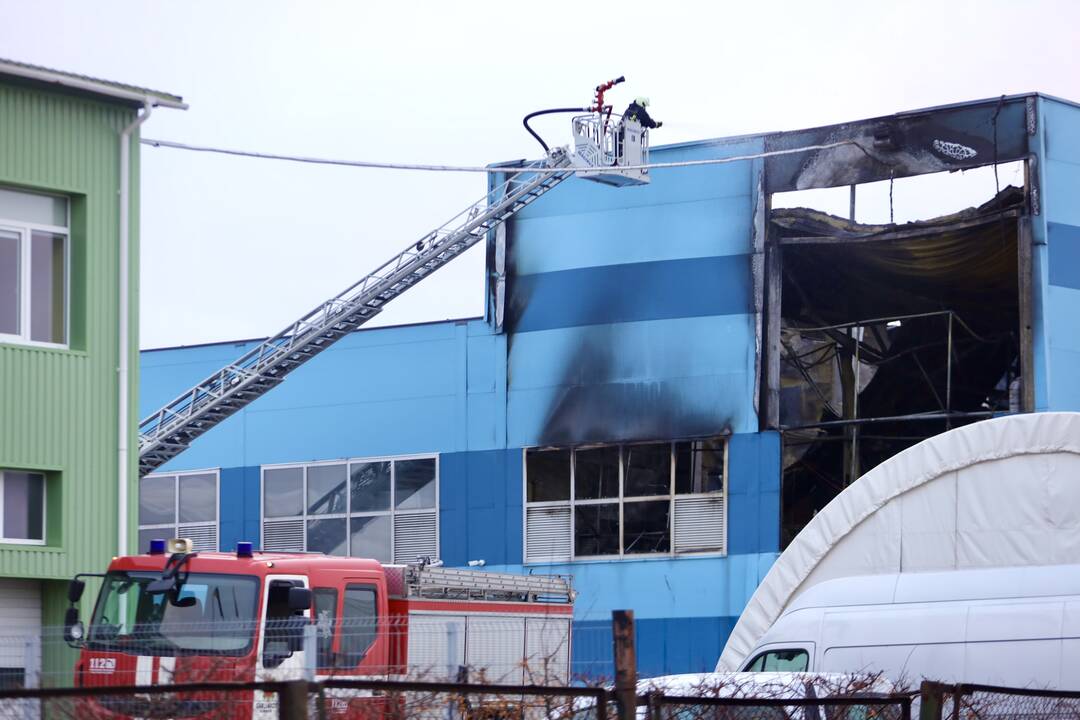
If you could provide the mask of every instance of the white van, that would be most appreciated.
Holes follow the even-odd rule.
[[[900,684],[916,685],[924,679],[1009,686],[1080,690],[1080,565],[1054,565],[857,576],[823,581],[797,597],[762,637],[741,667],[746,671],[881,672]]]

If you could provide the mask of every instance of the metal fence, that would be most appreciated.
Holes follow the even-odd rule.
[[[8,691],[0,693],[0,719],[21,720],[38,717],[88,720],[102,718],[213,718],[217,720],[297,720],[347,718],[370,720],[403,720],[408,717],[447,720],[605,720],[619,718],[619,709],[612,693],[605,687],[558,687],[340,679],[313,683],[298,681],[278,683],[214,683],[167,686],[76,688]],[[911,696],[855,695],[829,698],[797,697],[720,698],[676,696],[652,693],[636,697],[635,717],[650,720],[861,720],[872,718],[903,720],[911,717]]]
[[[340,718],[371,720],[402,720],[409,718],[477,720],[567,720],[584,717],[606,720],[611,707],[610,694],[605,688],[421,682],[370,679],[362,680],[339,679],[314,682],[203,683],[172,686],[149,686],[10,690],[0,692],[0,719],[22,720],[38,717],[89,720],[112,718],[202,718],[218,720],[298,720]]]
[[[768,682],[752,674],[708,674],[639,681],[632,612],[615,611],[612,624],[569,628],[568,618],[444,617],[431,619],[410,615],[408,623],[315,621],[301,624],[301,639],[282,640],[271,629],[260,625],[184,624],[146,628],[100,623],[88,633],[89,650],[80,654],[68,648],[58,627],[39,635],[6,628],[0,636],[0,720],[161,718],[240,720],[356,718],[366,720],[437,718],[444,720],[820,720],[972,720],[994,718],[1080,720],[1080,693],[924,682],[917,692],[902,692],[878,675],[797,675]]]
[[[977,685],[947,685],[925,681],[918,692],[890,693],[842,693],[818,696],[808,688],[804,695],[767,693],[730,696],[731,684],[719,684],[692,694],[649,692],[634,697],[635,705],[627,715],[620,712],[615,691],[610,687],[511,685],[492,683],[447,683],[376,679],[328,679],[317,682],[301,681],[67,688],[0,690],[0,720],[51,718],[88,720],[126,718],[201,718],[219,720],[298,720],[348,718],[367,720],[403,720],[408,717],[447,720],[603,720],[632,717],[642,720],[906,720],[978,720],[1002,718],[1029,720],[1080,720],[1080,693]]]
[[[922,720],[980,720],[1003,718],[1026,720],[1080,720],[1080,692],[1075,692],[1030,688],[1018,688],[973,684],[960,684],[954,685],[931,682],[923,682],[920,692]]]
[[[569,617],[524,616],[520,617],[472,616],[433,613],[400,618],[342,621],[324,619],[271,628],[256,622],[180,622],[145,624],[97,623],[86,629],[85,650],[70,647],[60,626],[30,630],[8,627],[0,628],[0,689],[73,687],[99,684],[138,685],[225,681],[298,680],[345,676],[395,676],[424,681],[468,681],[509,685],[600,685],[613,679],[611,628],[573,626]]]
[[[715,698],[656,694],[639,697],[639,705],[648,708],[644,716],[650,720],[865,720],[872,718],[887,720],[910,720],[913,701],[911,695],[901,694],[890,695],[864,694],[831,697],[781,698],[771,697]]]

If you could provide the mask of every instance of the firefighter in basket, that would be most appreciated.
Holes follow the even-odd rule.
[[[643,130],[660,128],[663,123],[654,120],[647,111],[650,102],[647,97],[637,97],[627,108],[622,117],[616,133],[616,152],[613,165],[622,165],[625,142],[625,136],[628,122],[637,122]]]
[[[662,122],[655,121],[648,113],[647,108],[650,104],[648,97],[637,97],[627,108],[623,115],[623,122],[635,120],[641,124],[643,128],[652,129],[661,128]]]

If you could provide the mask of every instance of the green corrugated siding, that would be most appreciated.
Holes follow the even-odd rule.
[[[26,87],[0,85],[0,183],[66,194],[72,196],[72,350],[39,349],[0,344],[0,467],[39,469],[54,472],[61,495],[51,494],[47,548],[0,544],[0,576],[65,579],[79,571],[101,571],[117,550],[117,363],[119,130],[136,117],[134,110],[90,99]],[[131,322],[131,418],[135,420],[135,370],[137,366],[137,293],[133,291]],[[135,502],[134,468],[137,446],[133,428],[129,441],[131,452],[129,498]],[[137,247],[137,223],[132,223],[132,244]],[[137,171],[138,144],[134,144],[133,165]],[[132,513],[127,521],[134,537]],[[138,263],[132,262],[133,283]]]

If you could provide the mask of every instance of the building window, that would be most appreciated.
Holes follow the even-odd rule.
[[[144,476],[139,482],[139,553],[146,552],[152,539],[185,538],[192,539],[194,550],[209,551],[218,551],[219,505],[219,475],[218,470]]]
[[[45,499],[46,489],[45,476],[39,473],[11,470],[0,470],[0,542],[22,544],[45,544]]]
[[[66,198],[0,188],[0,341],[65,348],[68,342],[69,310],[69,204]]]
[[[572,449],[530,449],[525,451],[525,562],[554,562],[585,558],[635,557],[725,551],[726,529],[726,440],[720,439],[600,446]]]
[[[439,468],[437,455],[416,457],[370,458],[296,465],[267,466],[262,469],[263,507],[263,530],[262,547],[264,551],[312,551],[335,555],[373,558],[382,562],[414,562],[421,557],[438,557],[438,484]]]

